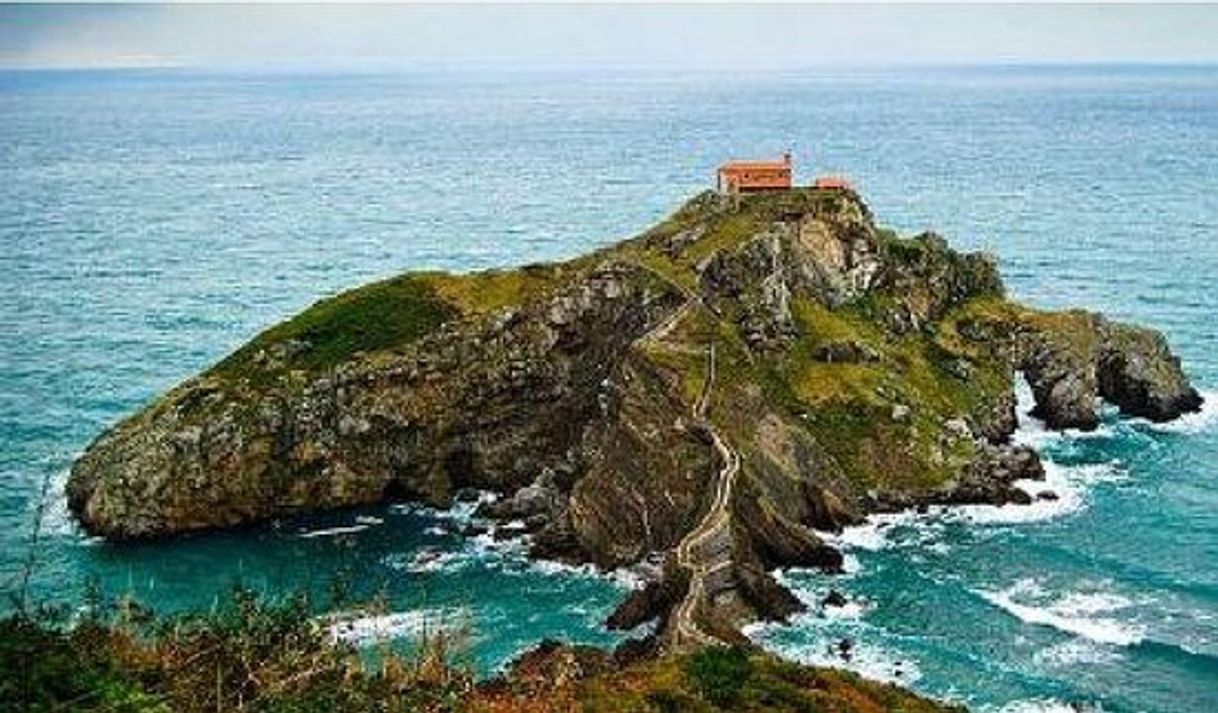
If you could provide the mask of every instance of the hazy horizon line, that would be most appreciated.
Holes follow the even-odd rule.
[[[900,62],[896,61],[757,66],[730,68],[710,64],[704,65],[665,66],[660,64],[591,64],[563,67],[547,63],[478,62],[458,63],[432,62],[269,62],[249,63],[241,62],[189,63],[185,62],[90,64],[49,64],[0,63],[0,72],[75,72],[162,71],[281,74],[304,73],[331,74],[405,74],[418,71],[463,73],[468,72],[570,75],[612,73],[751,75],[762,73],[774,75],[802,74],[820,72],[860,72],[882,70],[1103,68],[1218,68],[1218,58],[1073,59],[1051,58],[1016,58],[1012,59],[971,59]]]

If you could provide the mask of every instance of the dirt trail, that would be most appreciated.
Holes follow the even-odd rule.
[[[675,648],[696,647],[723,643],[720,639],[703,631],[697,621],[698,608],[707,601],[706,585],[708,577],[723,568],[731,565],[731,557],[715,557],[709,546],[717,540],[730,544],[732,535],[728,511],[740,466],[740,457],[722,436],[706,415],[712,398],[716,376],[716,347],[711,341],[706,348],[706,373],[700,393],[692,408],[692,420],[709,434],[721,465],[715,476],[713,499],[706,513],[696,526],[679,542],[676,548],[677,563],[689,573],[689,585],[684,598],[672,612],[669,631],[670,643]],[[698,295],[655,273],[681,290],[687,297],[686,301],[666,319],[642,337],[641,341],[659,342],[666,338],[693,308],[703,306]]]
[[[714,483],[714,496],[710,507],[698,525],[685,536],[676,548],[677,563],[689,572],[689,587],[683,600],[673,611],[671,625],[672,645],[677,648],[722,643],[719,639],[702,631],[696,620],[698,608],[706,602],[706,582],[709,575],[731,564],[730,558],[716,558],[706,551],[706,545],[720,539],[729,543],[732,536],[728,511],[740,465],[740,458],[705,415],[714,388],[716,360],[715,346],[711,343],[707,350],[707,374],[702,391],[693,409],[693,417],[710,435],[721,464]]]
[[[696,304],[696,298],[689,298],[676,310],[657,326],[653,328],[642,337],[639,341],[644,341],[659,342],[666,338],[675,327],[690,311]]]

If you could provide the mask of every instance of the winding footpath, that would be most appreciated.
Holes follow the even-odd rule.
[[[731,535],[728,511],[740,466],[740,457],[705,416],[715,382],[716,351],[713,343],[707,348],[707,372],[702,391],[693,409],[693,417],[710,435],[721,465],[714,482],[714,496],[710,507],[697,526],[686,535],[676,548],[677,563],[689,572],[689,586],[684,598],[673,611],[671,625],[673,647],[700,646],[721,643],[719,639],[702,631],[696,619],[698,607],[705,602],[707,594],[706,584],[710,575],[731,564],[730,556],[723,558],[714,558],[707,548],[718,540],[730,547]]]
[[[676,546],[677,563],[689,573],[689,586],[681,602],[673,609],[669,625],[670,644],[677,649],[723,644],[719,638],[702,630],[697,621],[698,608],[707,600],[707,582],[710,576],[731,565],[731,556],[714,557],[714,544],[730,548],[732,535],[728,510],[740,468],[740,457],[706,416],[714,390],[716,371],[716,350],[713,341],[706,346],[706,374],[698,397],[692,407],[692,420],[709,434],[721,465],[713,482],[714,495],[710,506],[701,520]],[[686,294],[686,301],[666,319],[643,336],[642,341],[661,342],[701,300],[697,295],[650,269],[640,265]]]

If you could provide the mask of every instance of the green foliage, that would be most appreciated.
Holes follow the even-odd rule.
[[[688,702],[684,696],[671,690],[663,689],[651,691],[646,694],[646,703],[649,708],[660,713],[678,713],[689,709]]]
[[[123,599],[104,610],[92,610],[72,628],[49,616],[12,615],[0,622],[0,669],[16,674],[0,678],[0,700],[15,702],[19,710],[154,711],[196,711],[239,710],[275,712],[336,711],[460,711],[473,688],[472,670],[452,663],[461,642],[443,631],[422,638],[414,655],[405,658],[387,650],[381,653],[378,667],[370,671],[352,646],[333,640],[323,622],[317,619],[307,598],[299,596],[271,599],[237,587],[228,598],[213,610],[159,618]]]
[[[70,632],[54,627],[44,618],[15,614],[0,621],[0,670],[6,672],[0,679],[0,699],[17,710],[44,711],[71,709],[81,711],[167,711],[172,710],[163,700],[145,690],[137,678],[110,655],[105,631],[87,623]]]
[[[751,648],[709,647],[688,654],[666,656],[592,679],[584,684],[578,697],[579,709],[587,711],[693,711],[767,712],[878,713],[882,711],[903,711],[907,713],[939,713],[959,710],[924,699],[894,686],[870,682],[847,672],[803,666]]]
[[[800,336],[778,357],[764,361],[757,378],[765,389],[767,401],[797,415],[819,443],[859,486],[908,489],[936,487],[949,478],[973,455],[973,445],[965,439],[949,443],[940,438],[945,420],[972,414],[985,414],[1009,386],[1009,375],[992,353],[953,351],[954,344],[938,341],[934,329],[901,335],[886,332],[882,303],[873,296],[833,309],[803,296],[791,301]],[[846,345],[871,354],[869,358],[851,362],[828,362],[819,354],[830,345]],[[898,405],[908,414],[899,421],[892,416]],[[962,378],[960,368],[970,369],[970,378]]]
[[[432,272],[418,274],[419,281],[445,303],[453,306],[465,315],[490,313],[500,309],[512,307],[537,299],[573,281],[585,273],[594,261],[592,255],[560,263],[536,263],[511,269],[489,270],[465,274]]]
[[[717,251],[734,246],[756,235],[763,226],[754,215],[748,212],[729,214],[712,224],[703,237],[693,244],[689,250],[682,256],[683,261],[694,266]]]
[[[430,332],[453,314],[453,308],[437,297],[421,275],[408,274],[360,287],[320,301],[293,318],[267,330],[216,366],[211,373],[231,379],[266,377],[266,370],[291,369],[314,371],[330,368],[357,353],[391,349],[406,345]],[[267,354],[277,349],[281,354]]]
[[[734,706],[740,699],[743,688],[747,685],[752,674],[752,665],[746,652],[740,648],[709,647],[698,651],[686,659],[685,670],[695,688],[702,696],[715,705],[727,708]]]

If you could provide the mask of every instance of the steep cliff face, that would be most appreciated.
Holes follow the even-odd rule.
[[[543,472],[573,473],[579,461],[577,445],[587,422],[600,416],[602,384],[636,338],[678,302],[678,294],[646,272],[623,263],[587,269],[540,300],[483,314],[462,315],[457,304],[444,301],[438,277],[408,276],[389,284],[405,296],[367,309],[368,296],[348,295],[347,312],[299,330],[272,330],[203,376],[192,379],[98,439],[77,462],[68,489],[70,503],[87,527],[110,537],[136,537],[235,524],[280,514],[396,498],[416,498],[443,505],[457,488],[469,486],[512,492]],[[422,326],[368,352],[357,347],[368,341],[355,329],[377,335],[382,320],[391,321],[403,310],[425,314]],[[318,354],[346,349],[338,358]],[[309,312],[332,307],[325,302]]]
[[[492,489],[503,496],[485,515],[525,522],[536,555],[615,567],[651,558],[662,573],[622,604],[610,623],[624,628],[660,616],[662,641],[676,647],[739,638],[738,627],[751,619],[786,616],[800,604],[767,574],[780,564],[838,568],[841,557],[817,537],[872,512],[934,503],[1023,501],[1028,497],[1011,482],[1042,475],[1035,453],[1007,443],[1015,425],[1013,376],[1026,374],[1041,414],[1052,427],[1095,427],[1097,398],[1108,399],[1127,414],[1165,421],[1201,404],[1160,334],[1083,312],[1045,313],[1007,302],[995,264],[986,256],[957,254],[935,234],[903,239],[876,227],[864,203],[850,192],[804,189],[732,200],[710,193],[699,195],[662,224],[633,239],[571,262],[460,276],[417,272],[331,298],[263,334],[203,375],[190,380],[101,436],[76,463],[68,487],[70,505],[87,530],[115,538],[145,537],[229,525],[297,512],[398,498],[445,504],[462,488]]]

